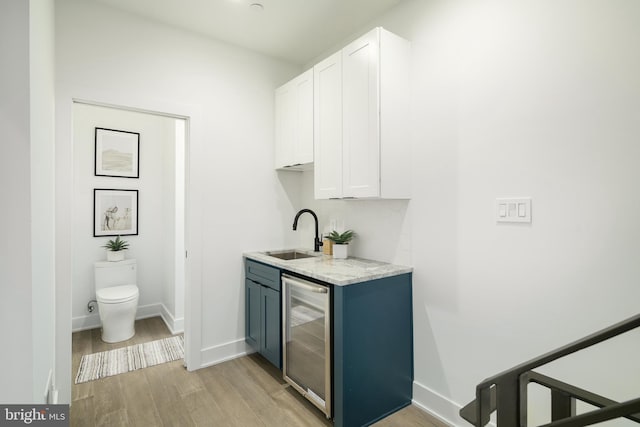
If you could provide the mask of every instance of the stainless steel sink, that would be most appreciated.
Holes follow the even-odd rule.
[[[284,260],[293,260],[298,259],[309,258],[317,255],[311,255],[301,251],[295,250],[286,250],[284,251],[274,251],[266,252],[267,255],[278,258]]]

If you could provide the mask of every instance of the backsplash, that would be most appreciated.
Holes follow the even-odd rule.
[[[357,236],[350,244],[349,255],[402,265],[412,266],[411,251],[411,213],[409,200],[315,200],[313,196],[313,171],[302,172],[301,199],[301,207],[313,209],[318,216],[321,232],[334,221],[339,228],[353,229]],[[298,241],[299,246],[305,248],[312,248],[313,238],[313,221],[300,222]]]

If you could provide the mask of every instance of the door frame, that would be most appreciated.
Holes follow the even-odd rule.
[[[72,217],[74,172],[73,167],[73,105],[79,103],[157,115],[185,120],[185,256],[184,336],[185,340],[185,366],[190,371],[201,368],[202,328],[201,294],[202,238],[197,229],[201,221],[201,182],[197,177],[200,173],[196,155],[202,140],[201,123],[201,111],[200,106],[133,98],[94,92],[75,96],[57,96],[56,114],[55,207],[56,241],[55,245],[56,263],[55,304],[56,308],[55,343],[55,368],[54,383],[58,391],[59,403],[71,403],[72,361],[71,339],[72,335],[72,316],[71,309],[73,270],[73,252],[72,225],[68,219]]]

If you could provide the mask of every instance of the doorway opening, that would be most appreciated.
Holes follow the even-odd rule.
[[[74,101],[72,113],[73,169],[72,228],[71,232],[72,262],[71,311],[72,333],[93,330],[95,344],[101,325],[94,278],[94,264],[106,260],[105,243],[114,237],[106,234],[118,235],[130,244],[125,258],[136,260],[139,298],[135,316],[137,329],[135,337],[121,343],[122,347],[156,339],[158,336],[182,334],[185,329],[185,294],[187,289],[186,242],[186,214],[188,159],[188,118],[98,103]],[[137,176],[115,173],[99,173],[101,154],[110,148],[98,144],[96,128],[138,134]],[[96,236],[96,211],[99,204],[96,194],[105,194],[111,190],[136,193],[136,217],[127,219],[135,222],[135,229],[116,230]],[[110,346],[93,345],[99,352],[114,347]],[[76,348],[73,353],[74,370],[76,365]],[[77,341],[74,333],[72,347]],[[87,342],[85,332],[83,342]]]

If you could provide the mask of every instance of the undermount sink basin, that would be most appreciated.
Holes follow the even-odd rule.
[[[285,251],[274,251],[266,252],[267,255],[278,258],[284,260],[291,260],[307,258],[313,257],[316,255],[311,255],[301,251],[295,250],[287,250]]]

